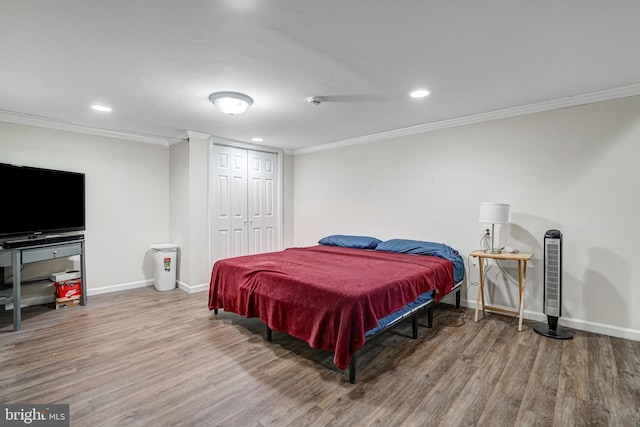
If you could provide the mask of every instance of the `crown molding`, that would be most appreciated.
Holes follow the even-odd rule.
[[[411,135],[484,122],[542,112],[581,105],[639,95],[640,95],[640,84],[628,86],[568,97],[521,106],[504,109],[430,123],[348,139],[331,143],[295,150],[292,154],[297,155],[334,149],[376,141]]]
[[[211,136],[212,135],[198,132],[190,131],[186,131],[187,139],[193,139],[207,141]]]
[[[27,115],[4,110],[0,110],[0,121],[16,124],[26,125],[44,128],[98,136],[108,137],[130,141],[168,146],[176,141],[156,136],[152,136],[125,132],[111,131],[88,126],[58,121],[51,119]]]
[[[383,132],[295,150],[284,150],[285,154],[296,155],[328,150],[377,141],[445,129],[455,127],[530,114],[633,96],[640,95],[640,84],[628,86],[568,97],[521,106],[472,115]],[[107,130],[35,116],[0,109],[0,121],[11,123],[113,138],[136,142],[167,146],[183,140],[182,138],[170,138],[157,136]],[[197,139],[207,139],[213,135],[188,131],[186,136]]]
[[[217,136],[213,135],[211,141],[213,145],[217,145],[240,148],[245,149],[270,153],[280,154],[279,153],[285,154],[289,154],[282,148],[265,145],[261,145],[253,143],[249,143],[241,141]]]

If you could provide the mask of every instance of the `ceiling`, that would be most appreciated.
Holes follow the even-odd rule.
[[[194,0],[179,2],[172,0],[57,0],[3,0],[0,4],[0,120],[71,126],[139,137],[143,140],[170,143],[186,138],[186,130],[249,143],[254,136],[264,138],[262,144],[299,152],[318,146],[530,105],[606,92],[628,95],[640,92],[640,4],[637,0],[487,1],[293,0]],[[238,91],[253,97],[254,103],[244,115],[230,116],[217,112],[207,97],[215,91]],[[410,98],[407,93],[417,88],[427,88],[432,95],[419,99]],[[114,108],[111,113],[98,113],[89,107],[98,102]],[[322,97],[321,105],[310,105],[306,99],[312,96]]]

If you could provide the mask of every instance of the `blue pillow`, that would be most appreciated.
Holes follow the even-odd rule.
[[[378,244],[376,250],[392,252],[434,256],[446,259],[452,262],[454,275],[454,282],[457,283],[464,279],[464,262],[462,258],[456,250],[444,244],[431,242],[402,239],[392,239]]]
[[[342,247],[362,249],[375,249],[378,244],[382,242],[382,241],[376,238],[365,236],[334,235],[330,235],[319,240],[320,245],[338,246]]]

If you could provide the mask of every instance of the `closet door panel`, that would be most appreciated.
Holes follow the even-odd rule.
[[[250,227],[249,240],[250,253],[259,253],[277,250],[277,240],[275,236],[278,222],[275,210],[277,196],[274,190],[278,184],[277,165],[277,154],[255,151],[249,151],[249,162],[248,179],[250,184],[249,195],[249,223]]]
[[[213,162],[214,172],[212,196],[213,200],[213,228],[212,232],[213,246],[213,254],[215,259],[247,254],[247,154],[246,150],[229,147],[220,147],[216,146],[214,150]]]

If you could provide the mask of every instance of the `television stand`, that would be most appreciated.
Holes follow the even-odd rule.
[[[80,234],[73,234],[71,235],[53,235],[39,236],[26,238],[15,240],[8,240],[3,242],[2,246],[6,249],[21,248],[42,245],[52,243],[58,243],[78,240],[84,238],[84,235]]]
[[[6,249],[0,251],[0,266],[4,267],[11,266],[13,276],[12,280],[13,326],[13,331],[19,331],[21,327],[21,274],[22,266],[30,263],[79,255],[81,267],[81,288],[80,305],[86,305],[87,295],[86,295],[85,240],[83,235],[74,235],[73,238],[64,236],[70,240],[59,241],[53,242],[42,239],[31,239],[25,242],[24,240],[18,245],[7,248],[6,243],[2,246]]]

